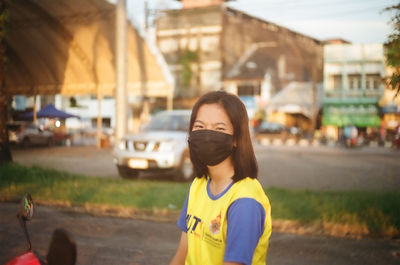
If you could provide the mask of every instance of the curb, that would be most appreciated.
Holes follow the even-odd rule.
[[[277,138],[271,139],[267,138],[263,138],[261,139],[254,139],[254,141],[263,146],[275,146],[277,147],[282,146],[295,147],[293,146],[306,147],[340,147],[342,146],[338,143],[334,141],[329,141],[326,143],[322,143],[318,140],[313,140],[301,139],[297,141],[294,139],[290,139],[284,140]],[[388,141],[387,141],[382,145],[378,145],[380,144],[376,141],[371,141],[366,145],[360,146],[355,148],[366,147],[376,148],[383,149],[391,149],[392,147],[392,143]]]

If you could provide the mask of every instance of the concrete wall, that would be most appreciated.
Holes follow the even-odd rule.
[[[247,50],[256,43],[265,43],[274,44],[276,48],[269,55],[276,60],[277,69],[270,70],[278,75],[279,84],[274,85],[274,89],[271,93],[275,93],[292,81],[309,81],[313,79],[317,82],[322,82],[323,49],[321,42],[279,26],[248,15],[234,9],[222,5],[167,11],[163,12],[156,20],[157,30],[157,44],[164,56],[175,78],[176,83],[175,96],[180,97],[190,97],[197,96],[207,91],[221,89],[224,76]],[[182,74],[183,68],[181,60],[186,50],[194,51],[197,55],[197,60],[191,63],[191,68],[193,72],[193,77],[189,87],[183,88]]]
[[[176,84],[175,97],[190,97],[197,96],[207,91],[218,89],[221,87],[220,35],[222,30],[221,19],[221,6],[213,6],[211,7],[168,11],[157,19],[157,44],[160,50],[163,54],[170,68],[175,77]],[[184,87],[182,76],[183,68],[182,60],[187,50],[193,51],[197,57],[190,64],[193,75],[191,83],[186,87]]]

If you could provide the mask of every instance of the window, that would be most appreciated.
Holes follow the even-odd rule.
[[[359,74],[352,74],[348,75],[348,86],[349,90],[357,90],[361,89],[361,75]]]
[[[111,119],[109,118],[102,118],[102,127],[105,128],[111,128]],[[91,118],[91,124],[92,128],[96,128],[97,126],[97,118]]]
[[[242,86],[238,86],[238,96],[247,96],[260,95],[260,85],[240,85]]]
[[[342,85],[342,76],[340,75],[333,75],[331,78],[331,79],[333,83],[333,89],[337,90],[341,89]]]
[[[379,89],[380,84],[381,82],[381,78],[379,74],[367,74],[366,77],[366,89]]]

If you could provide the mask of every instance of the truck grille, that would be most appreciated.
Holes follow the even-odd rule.
[[[148,145],[148,142],[144,141],[130,141],[128,140],[125,142],[126,150],[133,151],[145,151]]]
[[[145,151],[148,143],[146,142],[135,141],[133,144],[135,151]]]

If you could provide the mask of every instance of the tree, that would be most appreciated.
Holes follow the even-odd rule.
[[[386,11],[390,11],[394,12],[394,14],[390,21],[393,27],[393,32],[389,35],[386,44],[385,42],[386,52],[387,64],[393,68],[393,72],[391,76],[387,80],[391,88],[397,90],[396,96],[398,96],[400,89],[400,4],[399,4],[388,7],[383,10]]]
[[[0,3],[0,164],[12,161],[11,150],[10,152],[9,144],[7,127],[8,109],[8,97],[5,90],[5,81],[4,83],[5,75],[5,67],[6,59],[5,52],[6,48],[5,39],[7,26],[9,1],[2,0]]]
[[[180,62],[182,67],[182,84],[185,89],[189,89],[190,85],[192,79],[193,73],[191,65],[194,62],[198,59],[198,56],[196,52],[189,50],[185,50],[183,54],[180,58]]]

